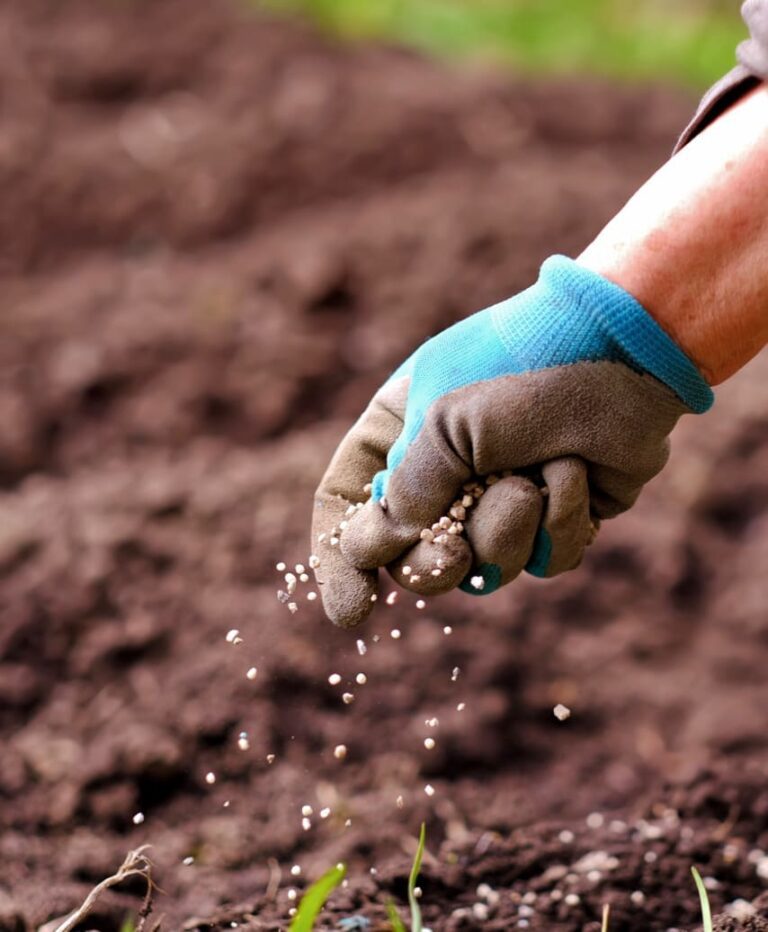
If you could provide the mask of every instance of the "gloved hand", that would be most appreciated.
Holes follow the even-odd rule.
[[[387,566],[398,583],[419,594],[435,594],[456,587],[487,595],[526,569],[537,576],[551,576],[578,565],[598,523],[631,507],[646,482],[660,471],[668,457],[668,435],[682,413],[707,411],[713,401],[713,393],[692,363],[627,291],[567,258],[557,255],[544,262],[537,283],[519,295],[465,319],[423,344],[388,380],[338,448],[316,494],[312,536],[317,578],[326,614],[338,625],[355,626],[370,612],[377,593],[377,568]],[[466,518],[465,535],[442,535],[440,544],[421,537],[446,512],[469,479],[512,471],[489,487]],[[365,505],[365,486],[372,481],[371,498]]]

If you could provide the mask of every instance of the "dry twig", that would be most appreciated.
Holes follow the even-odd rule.
[[[121,883],[130,878],[139,876],[145,878],[147,883],[147,893],[141,911],[142,924],[149,912],[153,887],[151,872],[152,864],[145,852],[150,846],[144,845],[128,853],[123,863],[114,875],[104,879],[92,889],[79,908],[67,917],[61,924],[56,927],[55,932],[70,932],[92,912],[100,896],[108,889]]]

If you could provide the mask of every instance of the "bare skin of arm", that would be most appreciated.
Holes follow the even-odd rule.
[[[578,258],[577,262],[617,283],[635,297],[696,364],[710,385],[721,383],[748,362],[768,341],[768,86],[762,84],[729,109],[654,174]]]

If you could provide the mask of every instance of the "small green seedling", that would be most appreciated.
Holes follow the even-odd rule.
[[[290,927],[290,932],[312,932],[315,920],[327,901],[330,895],[339,885],[344,878],[346,871],[345,865],[338,864],[324,875],[309,888],[301,900],[295,917]]]
[[[423,927],[420,907],[415,891],[425,849],[426,839],[426,825],[422,823],[420,831],[419,841],[410,873],[408,885],[408,897],[411,914],[411,932],[422,932]],[[393,932],[406,932],[406,928],[401,920],[393,903],[391,901],[387,904],[388,914]]]
[[[692,865],[691,871],[695,881],[699,895],[701,905],[703,925],[704,932],[713,932],[713,926],[709,901],[707,891],[703,881],[696,867]]]

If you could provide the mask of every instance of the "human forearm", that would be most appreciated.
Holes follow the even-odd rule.
[[[718,119],[661,168],[620,211],[579,258],[577,262],[622,286],[632,294],[693,360],[710,383],[717,384],[736,372],[768,342],[768,88],[763,84]]]

